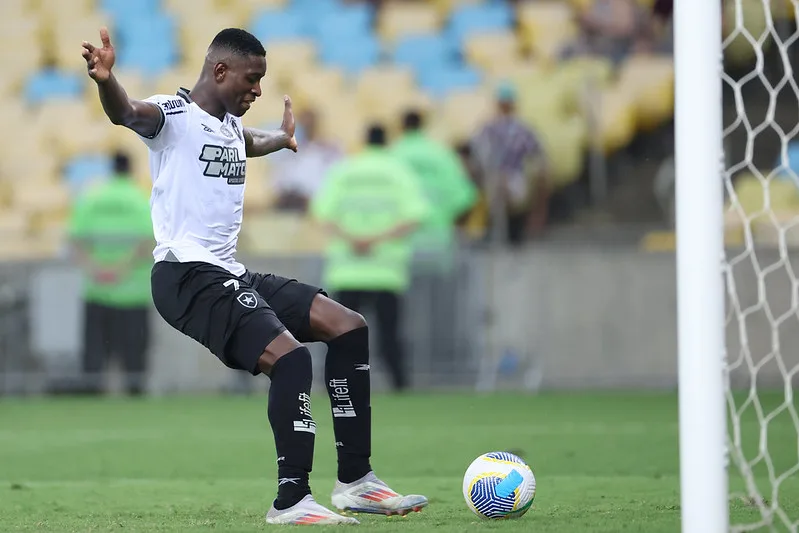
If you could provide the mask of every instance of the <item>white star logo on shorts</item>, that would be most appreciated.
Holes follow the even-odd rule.
[[[243,306],[249,308],[255,308],[257,304],[257,299],[253,293],[249,292],[243,292],[237,297],[237,301]]]

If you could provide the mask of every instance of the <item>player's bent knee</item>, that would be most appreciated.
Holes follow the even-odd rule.
[[[315,298],[311,307],[311,326],[316,338],[321,341],[329,341],[351,331],[368,326],[366,319],[360,314],[319,293]]]
[[[258,360],[258,368],[265,374],[269,375],[274,364],[283,356],[299,348],[303,347],[288,331],[284,331],[274,339],[264,350]]]

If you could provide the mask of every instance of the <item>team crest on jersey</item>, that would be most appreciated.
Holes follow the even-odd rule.
[[[199,160],[207,163],[203,173],[206,177],[219,178],[226,178],[229,185],[240,185],[245,182],[246,166],[246,158],[241,158],[237,147],[226,147],[207,144],[203,146]]]

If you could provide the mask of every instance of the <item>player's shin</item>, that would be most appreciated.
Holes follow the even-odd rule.
[[[316,427],[311,414],[311,404],[312,366],[310,353],[306,347],[300,347],[281,357],[273,366],[271,372],[271,384],[269,395],[268,416],[274,435],[277,453],[279,485],[275,508],[284,509],[294,505],[310,492],[308,479],[312,468],[315,433]]]
[[[369,341],[368,327],[362,327],[346,333],[328,342],[328,350],[325,366],[325,380],[331,404],[338,460],[338,479],[344,483],[349,483],[359,479],[371,471],[369,459],[371,455],[371,415],[370,392]]]

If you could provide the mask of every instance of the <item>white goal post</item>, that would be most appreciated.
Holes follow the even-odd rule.
[[[721,533],[729,530],[726,458],[726,420],[724,362],[724,288],[722,274],[723,244],[722,77],[721,11],[718,0],[674,0],[675,124],[676,204],[678,316],[679,443],[682,528],[683,533]]]

